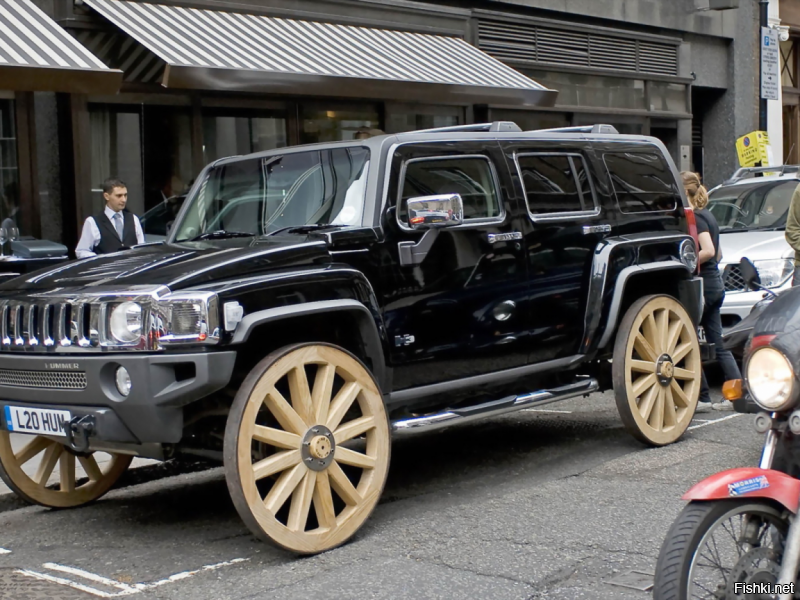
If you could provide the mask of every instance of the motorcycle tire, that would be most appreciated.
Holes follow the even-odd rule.
[[[765,517],[775,524],[781,523],[783,536],[788,529],[788,522],[784,515],[785,511],[767,500],[752,499],[744,500],[693,501],[686,505],[669,530],[661,548],[656,566],[656,572],[653,590],[653,600],[690,600],[689,589],[689,578],[699,547],[707,533],[711,532],[726,516],[750,514]]]

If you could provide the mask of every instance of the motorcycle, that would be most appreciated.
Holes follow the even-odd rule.
[[[800,568],[800,521],[797,517],[800,503],[800,337],[800,291],[800,287],[785,291],[765,306],[753,325],[745,358],[745,387],[759,411],[755,419],[756,431],[765,435],[764,446],[758,467],[737,468],[718,473],[693,486],[682,498],[689,501],[669,530],[658,557],[653,593],[654,600],[685,600],[705,598],[712,600],[789,599],[800,598],[798,575]],[[754,289],[761,288],[757,273],[751,262],[743,258],[740,268],[747,283]],[[730,400],[744,397],[742,382],[726,382],[723,393]]]

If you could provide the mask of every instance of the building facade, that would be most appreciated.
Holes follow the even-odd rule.
[[[511,120],[528,129],[610,122],[621,132],[654,135],[663,140],[681,168],[701,171],[709,184],[719,183],[736,168],[735,138],[757,128],[758,81],[754,50],[758,45],[757,0],[690,0],[477,0],[464,2],[381,0],[150,0],[149,8],[137,0],[0,0],[4,2],[32,2],[121,79],[118,90],[46,88],[0,90],[0,176],[6,184],[0,215],[17,214],[25,234],[61,241],[73,248],[82,220],[102,207],[101,181],[115,175],[128,183],[131,209],[139,215],[186,191],[205,164],[220,157],[303,143],[352,138],[361,127],[395,132],[492,120]],[[428,48],[429,63],[414,63],[414,69],[427,74],[411,83],[401,75],[421,49],[403,37],[387,41],[394,31],[458,39],[559,95],[522,102],[512,92],[520,82],[466,82],[476,71],[463,49]],[[335,79],[336,69],[366,69],[359,53],[389,73],[381,84],[365,84],[374,73]],[[307,74],[301,77],[266,75],[264,71],[278,57]],[[447,67],[457,84],[433,85],[438,60],[453,61]],[[400,54],[387,56],[384,43],[397,44]],[[349,53],[336,56],[343,43]]]

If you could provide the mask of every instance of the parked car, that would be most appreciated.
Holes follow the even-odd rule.
[[[0,284],[0,476],[23,499],[46,506],[71,507],[95,500],[112,486],[135,456],[164,459],[185,454],[219,458],[238,514],[257,537],[297,553],[316,553],[337,546],[355,534],[378,503],[389,468],[391,436],[426,431],[613,388],[622,421],[634,437],[652,446],[675,442],[689,426],[699,397],[701,349],[697,336],[702,284],[697,276],[696,228],[675,165],[661,142],[651,137],[619,135],[609,126],[526,132],[509,123],[493,123],[281,149],[221,160],[205,168],[163,243],[94,258]],[[450,218],[413,224],[408,217],[433,202]],[[27,446],[12,451],[10,431],[31,435]],[[40,472],[30,476],[23,466],[36,455],[43,455]],[[98,450],[113,454],[101,467],[92,456]],[[84,467],[89,480],[75,480],[76,460]],[[55,488],[44,485],[54,471],[61,477]]]
[[[785,239],[785,227],[792,195],[800,182],[800,174],[797,166],[739,169],[731,179],[710,191],[708,208],[715,216],[720,226],[720,241],[723,257],[719,267],[722,272],[726,295],[721,311],[723,327],[730,328],[748,315],[754,304],[763,298],[765,292],[748,290],[741,276],[739,262],[744,257],[751,259],[758,270],[763,285],[774,292],[790,288],[794,265],[794,252]]]

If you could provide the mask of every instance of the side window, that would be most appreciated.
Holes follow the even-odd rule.
[[[656,211],[670,211],[675,209],[679,198],[679,192],[673,174],[662,156],[654,153],[636,152],[606,153],[604,159],[621,212],[636,213]]]
[[[415,197],[446,194],[461,194],[464,210],[464,219],[485,219],[499,217],[502,211],[495,178],[489,160],[481,155],[468,157],[456,157],[416,159],[408,161],[405,165],[399,195],[400,199],[398,212],[401,222],[407,223],[407,199]]]
[[[571,155],[521,154],[516,157],[529,211],[534,215],[545,215],[557,213],[584,212],[596,210],[585,162],[580,155]]]

